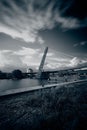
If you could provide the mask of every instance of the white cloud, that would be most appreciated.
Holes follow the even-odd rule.
[[[22,47],[21,49],[17,51],[5,50],[1,50],[0,53],[0,59],[1,63],[0,64],[0,68],[8,66],[21,67],[28,66],[32,67],[32,66],[36,68],[40,67],[39,66],[43,55],[42,50],[38,49],[37,49]],[[48,68],[55,68],[53,67],[58,68],[64,66],[68,61],[68,59],[63,59],[63,58],[61,59],[60,57],[60,59],[56,56],[54,52],[48,52],[45,63],[45,66],[43,67]]]
[[[86,44],[87,44],[87,41],[83,41],[79,44],[83,46]]]
[[[36,49],[23,47],[21,49],[17,51],[7,50],[1,50],[0,53],[0,69],[4,67],[13,66],[14,68],[16,67],[20,68],[21,66],[21,68],[25,67],[25,68],[29,67],[38,68],[40,64],[43,52],[42,54],[42,51],[44,51],[40,49]],[[63,58],[62,54],[60,57],[59,54],[57,56],[55,52],[49,52],[46,58],[45,62],[44,69],[60,69],[68,67],[75,67],[83,65],[87,65],[87,59],[80,59],[76,57],[73,57],[71,60],[71,57],[64,56]],[[41,56],[40,54],[41,52]]]
[[[63,59],[59,58],[56,58],[58,57],[54,58],[52,56],[51,61],[49,58],[49,61],[45,67],[46,69],[46,67],[52,69],[59,69],[68,68],[73,67],[71,68],[76,67],[87,66],[87,59],[80,59],[76,57],[73,57],[72,59],[65,57],[67,58],[61,58]]]
[[[78,67],[83,66],[87,66],[87,58],[83,58],[83,59],[76,57],[75,57],[70,60],[70,64],[68,64],[72,67]]]
[[[80,47],[78,46],[83,46],[87,44],[87,41],[83,41],[79,43],[75,43],[73,46],[74,47],[78,47],[76,46]]]
[[[45,43],[44,42],[44,40],[40,37],[38,37],[38,42],[41,44]]]
[[[80,61],[77,57],[73,57],[75,58],[71,59],[70,64],[70,66],[74,67],[78,65],[79,63],[80,65]]]
[[[0,5],[2,6],[1,10],[2,12],[2,16],[1,14],[2,21],[0,23],[0,32],[2,32],[10,35],[14,38],[20,38],[26,41],[27,42],[35,42],[36,38],[39,37],[38,34],[38,32],[40,29],[51,28],[51,27],[53,23],[50,22],[50,6],[48,7],[46,11],[42,12],[44,11],[39,12],[38,10],[38,12],[36,11],[35,13],[34,8],[34,3],[30,3],[26,4],[26,5],[28,9],[27,13],[22,9],[17,6],[13,1],[10,1],[10,4],[12,8],[12,10],[11,10],[7,8],[4,7],[6,6]],[[40,37],[39,39],[40,43],[42,43],[42,39]],[[47,14],[46,12],[47,10]]]
[[[9,1],[10,8],[7,8],[0,0],[0,32],[2,32],[8,34],[14,38],[17,38],[22,39],[27,42],[32,42],[32,43],[36,41],[37,38],[40,44],[42,44],[44,43],[44,40],[38,35],[39,30],[50,29],[54,28],[57,24],[61,26],[64,29],[70,29],[80,27],[82,25],[83,27],[83,25],[78,19],[70,17],[65,17],[61,16],[60,10],[59,12],[58,9],[53,12],[53,8],[55,1],[50,2],[48,6],[45,9],[41,8],[42,9],[38,8],[35,11],[35,0],[31,1],[25,1],[24,7],[27,9],[25,10],[21,7],[20,7],[12,0]],[[43,1],[38,0],[37,3],[39,6],[43,7],[48,1],[46,0],[45,2]]]
[[[25,55],[30,56],[32,55],[32,57],[35,53],[36,55],[39,50],[40,49],[34,49],[30,48],[22,47],[22,49],[18,51],[16,51],[12,54],[23,56],[27,56]]]
[[[12,61],[7,54],[11,51],[7,50],[3,50],[1,51],[0,52],[0,68],[10,65],[12,62]]]
[[[67,29],[78,28],[80,25],[79,20],[75,18],[69,17],[70,18],[66,17],[68,18],[62,17],[61,18],[60,14],[57,13],[55,18],[58,23],[61,24],[61,27]]]
[[[76,43],[72,46],[75,47],[76,47],[80,44]]]
[[[15,67],[19,67],[22,66],[23,67],[22,61],[21,61],[20,57],[17,57],[19,56],[12,54],[15,53],[11,50],[0,50],[0,69],[2,69],[4,67],[8,67],[13,66],[15,69]]]
[[[58,62],[66,62],[70,60],[70,58],[65,57],[67,58],[63,58],[55,56],[56,57],[49,57],[50,60]]]

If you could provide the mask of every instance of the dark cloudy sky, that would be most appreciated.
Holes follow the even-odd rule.
[[[0,0],[0,70],[5,69],[3,70],[13,67],[11,68],[30,67],[28,66],[37,68],[39,66],[42,55],[45,47],[48,46],[49,48],[49,53],[48,53],[45,65],[46,68],[55,69],[55,68],[72,67],[82,65],[86,65],[87,63],[87,8],[86,4],[87,5],[85,0],[79,1],[81,0]]]

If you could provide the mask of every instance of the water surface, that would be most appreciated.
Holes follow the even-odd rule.
[[[33,79],[26,78],[28,79],[16,80],[10,80],[12,79],[8,80],[0,80],[0,91],[2,91],[14,89],[23,88],[36,86],[41,85],[41,81],[40,83],[39,80]]]

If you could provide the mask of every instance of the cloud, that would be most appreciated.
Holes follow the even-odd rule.
[[[78,65],[78,63],[79,65],[81,61],[76,57],[75,56],[72,60],[71,58],[70,65],[70,66],[74,66],[73,67]]]
[[[39,66],[41,61],[42,57],[43,54],[41,49],[36,49],[24,47],[20,48],[22,49],[16,51],[8,50],[0,50],[0,69],[7,67],[8,67],[12,66],[13,68],[13,69],[17,68],[21,69],[19,68],[26,68],[27,70],[27,67],[36,68],[37,70]],[[66,57],[62,55],[60,56],[61,55],[56,55],[56,53],[55,52],[51,52],[49,51],[45,61],[44,69],[60,69],[72,67],[78,67],[76,66],[80,67],[79,66],[87,65],[87,59],[80,59],[77,57],[73,57],[71,60],[71,57],[67,57],[66,55]]]
[[[65,57],[67,58],[61,58],[63,59],[56,57],[57,58],[51,57],[51,61],[49,57],[49,62],[46,64],[45,69],[47,68],[52,69],[63,69],[67,68],[80,67],[87,66],[87,59],[81,59],[77,57],[73,57],[72,59]]]
[[[41,44],[45,43],[44,42],[44,40],[40,37],[38,37],[38,42]]]
[[[71,59],[70,62],[69,66],[74,67],[78,67],[87,66],[87,58],[82,59],[77,57],[75,57]]]
[[[58,23],[59,25],[60,23],[61,28],[66,29],[74,29],[80,27],[80,23],[78,19],[71,17],[67,18],[69,17],[62,17],[58,14],[57,13],[55,18]]]
[[[42,43],[43,45],[44,41],[39,35],[38,32],[41,30],[49,29],[53,29],[56,25],[62,28],[63,29],[70,29],[77,28],[81,26],[85,26],[87,21],[86,19],[80,22],[77,18],[70,17],[66,17],[62,16],[62,11],[66,10],[70,5],[72,2],[68,3],[70,2],[68,1],[67,7],[66,4],[62,10],[60,10],[60,6],[62,6],[63,0],[62,2],[59,0],[55,1],[53,0],[49,2],[49,0],[44,0],[46,1],[40,0],[23,0],[19,1],[15,0],[8,0],[10,1],[5,0],[1,0],[0,3],[0,32],[2,32],[11,36],[14,38],[17,38],[22,39],[27,42],[32,42],[32,43],[36,41],[37,38],[41,45]],[[55,6],[56,2],[58,3],[60,3]]]
[[[16,67],[20,68],[21,65],[23,67],[22,61],[21,61],[20,57],[16,56],[18,55],[13,55],[14,52],[11,50],[0,50],[0,69],[5,68],[3,67],[8,67],[13,66],[15,68]]]
[[[85,46],[87,43],[87,41],[81,41],[80,43],[76,43],[72,46],[74,47],[76,47]]]
[[[76,47],[80,44],[76,43],[72,46],[75,47]]]
[[[79,44],[82,46],[85,46],[83,45],[87,44],[87,41],[83,41]]]
[[[7,64],[7,66],[11,64],[12,62],[8,55],[6,55],[12,52],[9,50],[3,50],[1,51],[0,52],[0,68],[5,67]]]
[[[29,66],[35,66],[33,67],[38,66],[39,66],[39,61],[40,63],[39,58],[40,60],[39,55],[39,51],[41,50],[37,49],[35,49],[23,47],[21,49],[16,51],[8,50],[0,50],[0,69],[4,68],[5,67],[13,66],[13,68],[21,68]]]
[[[18,51],[14,51],[14,53],[13,54],[21,56],[27,56],[25,55],[31,56],[32,54],[32,56],[36,54],[38,54],[36,53],[40,50],[38,49],[34,49],[30,48],[22,47],[22,49]]]
[[[34,67],[39,66],[39,61],[40,63],[39,58],[40,49],[36,49],[30,48],[22,47],[22,49],[18,51],[14,51],[13,54],[14,55],[18,55],[16,56],[20,57],[20,59],[22,63],[22,65],[29,66],[36,66]]]

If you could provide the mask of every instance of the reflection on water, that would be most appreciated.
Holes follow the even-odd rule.
[[[20,80],[0,80],[0,91],[8,90],[13,89],[22,88],[31,87],[35,86],[42,85],[42,82],[38,80],[34,79],[24,79]]]
[[[46,80],[42,80],[32,79],[26,78],[28,79],[14,80],[9,79],[11,80],[0,80],[0,91],[3,91],[8,90],[21,88],[32,87],[40,85],[43,87],[45,87],[43,86],[47,84],[58,83],[58,81],[56,81],[50,80],[52,81]]]

